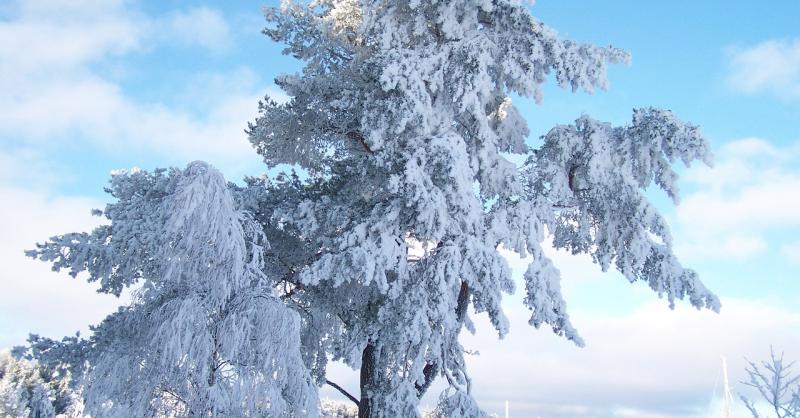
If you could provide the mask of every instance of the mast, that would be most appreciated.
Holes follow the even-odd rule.
[[[726,358],[722,355],[723,381],[724,381],[723,400],[723,418],[732,418],[732,409],[733,399],[730,388],[729,383]]]

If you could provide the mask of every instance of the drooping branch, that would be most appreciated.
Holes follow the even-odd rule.
[[[421,398],[425,394],[440,370],[438,364],[434,363],[427,363],[423,369],[424,382],[421,384],[415,384],[418,398]],[[469,285],[463,280],[459,292],[457,299],[457,303],[455,311],[458,322],[462,324],[465,318],[469,300]]]
[[[339,385],[327,379],[326,379],[325,383],[331,386],[336,389],[342,394],[350,400],[355,403],[356,407],[359,407],[359,402],[357,398],[356,398]]]

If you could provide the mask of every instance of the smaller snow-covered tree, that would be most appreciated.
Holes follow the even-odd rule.
[[[57,417],[63,417],[76,418],[82,416],[82,406],[78,397],[69,389],[67,376],[28,361],[15,359],[4,351],[0,356],[0,417],[48,418]]]
[[[358,408],[352,404],[339,402],[329,399],[320,399],[320,418],[356,418],[358,415]]]
[[[58,342],[32,335],[29,355],[55,367],[63,367],[73,372],[84,390],[87,410],[95,417],[194,416],[270,416],[275,417],[316,416],[316,388],[300,358],[299,315],[285,306],[273,293],[272,284],[264,272],[262,249],[268,245],[259,226],[244,212],[237,210],[231,193],[221,174],[205,163],[194,162],[184,170],[121,173],[114,176],[108,191],[119,201],[108,205],[103,214],[112,222],[90,233],[59,235],[29,254],[53,262],[54,269],[69,268],[72,275],[88,270],[90,281],[100,281],[100,291],[119,295],[123,287],[139,282],[133,303],[105,319],[88,339],[70,338]]]
[[[767,402],[777,418],[800,418],[800,374],[794,374],[791,369],[795,362],[785,363],[783,355],[777,356],[771,348],[769,361],[762,361],[760,365],[750,361],[746,370],[749,379],[742,383],[756,389],[763,400]],[[754,402],[741,394],[742,400],[755,418],[762,418],[755,406]]]

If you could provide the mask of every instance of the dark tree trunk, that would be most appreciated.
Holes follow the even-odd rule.
[[[376,372],[376,365],[377,361],[374,344],[370,341],[362,352],[362,360],[360,374],[360,391],[359,414],[359,418],[372,418],[377,411],[372,410],[371,394]]]
[[[374,410],[374,404],[371,399],[372,393],[377,377],[377,356],[374,342],[369,342],[362,353],[362,358],[360,374],[360,401],[357,403],[359,412],[358,418],[373,418],[378,416],[378,411]],[[455,310],[457,321],[461,324],[464,322],[469,301],[470,290],[469,285],[462,281],[457,298],[457,305]],[[415,384],[417,391],[418,398],[421,398],[426,392],[439,372],[439,365],[428,363],[423,369],[423,373],[425,381],[421,384]]]

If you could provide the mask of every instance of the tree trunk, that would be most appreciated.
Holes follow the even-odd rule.
[[[360,374],[360,401],[358,402],[359,418],[375,418],[379,416],[379,411],[374,409],[375,405],[371,398],[372,398],[376,383],[378,370],[376,347],[374,342],[369,342],[363,350]],[[457,304],[455,312],[459,324],[463,324],[469,303],[470,289],[466,281],[462,281],[457,298]],[[428,363],[423,369],[423,373],[425,380],[422,385],[415,384],[417,391],[418,398],[422,397],[435,379],[439,371],[440,365]]]
[[[375,379],[376,369],[376,362],[377,362],[374,343],[369,342],[363,351],[362,356],[362,360],[360,374],[360,387],[359,418],[373,418],[376,411],[372,411],[371,392]]]

